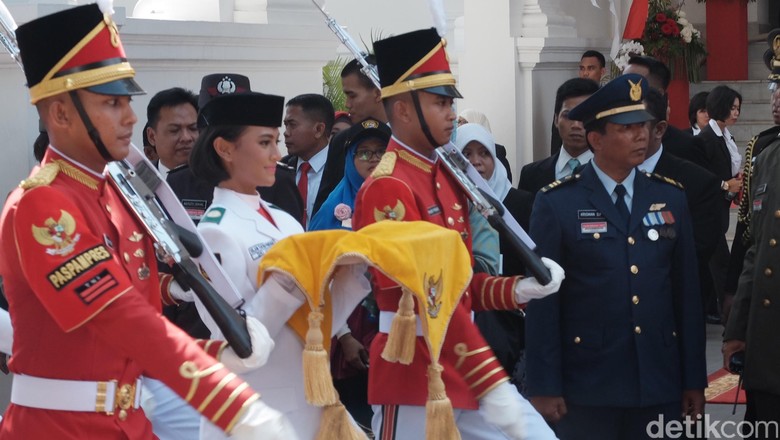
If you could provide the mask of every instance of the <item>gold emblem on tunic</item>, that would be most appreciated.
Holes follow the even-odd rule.
[[[50,255],[65,256],[73,252],[76,243],[80,238],[80,234],[73,235],[76,229],[76,222],[72,215],[66,211],[60,209],[60,217],[56,221],[50,217],[45,220],[43,226],[32,225],[32,232],[33,236],[38,243],[45,246],[54,246],[46,249],[46,253]]]

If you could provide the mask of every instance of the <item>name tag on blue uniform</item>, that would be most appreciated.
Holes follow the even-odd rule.
[[[604,218],[601,212],[597,210],[577,210],[578,220],[600,219],[604,219]]]
[[[602,233],[607,232],[607,221],[601,221],[599,222],[585,222],[581,223],[581,233],[585,234]]]
[[[441,213],[441,209],[438,205],[434,205],[434,206],[428,208],[427,211],[429,216],[433,216],[438,214]]]

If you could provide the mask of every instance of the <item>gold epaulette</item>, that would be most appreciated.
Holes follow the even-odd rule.
[[[680,189],[684,189],[684,186],[680,183],[675,180],[672,179],[662,175],[655,173],[645,173],[647,177],[653,178],[657,180],[661,181],[674,186]]]
[[[555,181],[540,189],[540,191],[545,193],[563,185],[572,182],[579,180],[581,176],[580,174],[573,174],[560,179]]]
[[[25,190],[34,188],[36,187],[49,185],[56,177],[60,170],[59,164],[51,162],[47,164],[39,169],[34,175],[20,182],[19,187]]]
[[[371,177],[376,178],[383,177],[391,175],[394,169],[396,163],[397,157],[396,152],[386,152],[382,157],[381,161],[374,170],[371,175]]]

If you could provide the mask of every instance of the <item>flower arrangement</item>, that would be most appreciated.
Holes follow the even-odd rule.
[[[618,70],[617,74],[612,77],[619,75],[628,65],[628,60],[634,56],[641,56],[646,55],[643,45],[639,41],[629,40],[621,44],[617,56],[613,61]]]
[[[687,73],[690,82],[699,82],[698,70],[701,63],[706,55],[706,50],[700,38],[700,34],[686,18],[685,12],[677,8],[672,7],[669,0],[651,0],[649,4],[649,12],[643,37],[643,41],[646,52],[655,57],[668,63],[673,73],[683,67]]]
[[[706,57],[707,53],[699,31],[687,20],[685,12],[678,6],[672,5],[671,0],[650,0],[647,19],[641,40],[637,42],[647,55],[652,56],[665,62],[672,71],[673,76],[687,75],[688,82],[700,82],[699,69]],[[619,60],[615,60],[616,66]]]

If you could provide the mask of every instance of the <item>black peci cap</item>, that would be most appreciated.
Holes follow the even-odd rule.
[[[77,89],[85,89],[97,93],[111,95],[134,95],[146,93],[134,80],[135,71],[128,62],[119,37],[117,26],[108,14],[103,14],[95,3],[69,9],[39,18],[22,25],[17,29],[16,34],[32,104],[51,96]]]
[[[199,119],[203,127],[231,125],[236,126],[251,126],[280,127],[282,123],[284,104],[284,98],[280,96],[251,92],[236,94],[231,94],[215,97],[200,110]]]

